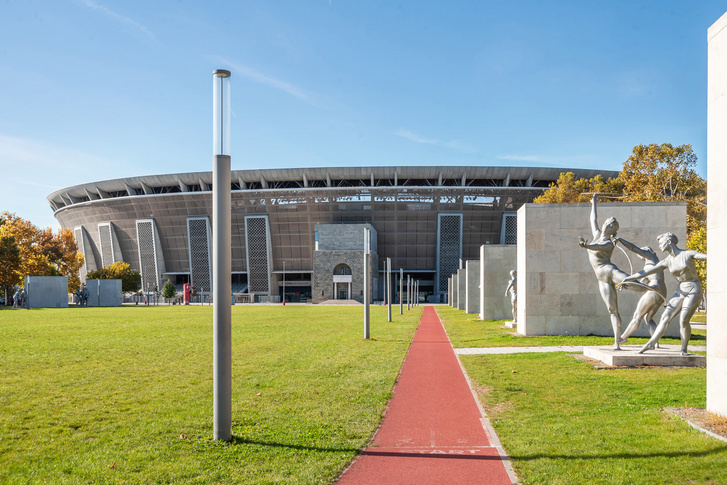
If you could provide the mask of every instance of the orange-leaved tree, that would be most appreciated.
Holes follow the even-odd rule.
[[[55,234],[50,228],[40,229],[28,221],[21,218],[10,212],[2,212],[0,216],[0,238],[12,236],[17,246],[19,258],[19,263],[14,270],[16,277],[16,284],[21,284],[23,276],[45,276],[60,275],[69,277],[69,291],[75,291],[79,286],[79,270],[83,264],[83,257],[79,252],[72,231],[63,228]]]

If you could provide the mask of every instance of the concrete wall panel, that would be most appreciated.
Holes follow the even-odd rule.
[[[68,308],[68,276],[25,276],[25,287],[28,294],[28,301],[30,308]]]
[[[510,298],[504,294],[510,279],[510,271],[516,269],[517,258],[516,253],[517,245],[485,245],[485,296],[484,319],[511,320],[512,316]],[[522,281],[518,277],[518,282]]]
[[[599,294],[597,281],[589,262],[586,250],[578,247],[578,235],[592,240],[590,226],[590,204],[526,204],[518,212],[518,233],[517,262],[519,287],[518,318],[518,332],[528,335],[596,335],[613,336],[607,309]],[[598,203],[598,218],[601,225],[608,217],[615,216],[620,224],[619,236],[640,246],[648,245],[655,249],[661,258],[665,254],[658,251],[656,236],[668,231],[676,233],[682,248],[686,242],[686,203]],[[618,299],[623,331],[630,321],[641,293],[625,290],[618,293]],[[612,262],[628,274],[642,270],[643,264],[636,255],[616,249],[612,256]],[[669,295],[675,291],[676,283],[671,274],[665,274]],[[668,336],[678,337],[678,321],[672,321],[667,332]],[[634,336],[649,336],[646,326],[642,324]]]
[[[727,237],[727,137],[723,136],[727,128],[727,13],[708,29],[708,174],[708,248],[716,248],[710,251],[707,265],[708,281],[707,287],[708,299],[707,329],[709,337],[707,344],[707,409],[727,417],[727,326],[725,322],[727,311],[727,254],[720,248]]]
[[[480,294],[479,290],[480,274],[480,260],[471,260],[466,262],[466,301],[465,305],[466,309],[466,313],[479,313],[479,302]]]
[[[89,297],[87,303],[88,306],[99,307],[122,306],[122,282],[120,279],[92,280],[86,280],[86,288],[89,293]]]

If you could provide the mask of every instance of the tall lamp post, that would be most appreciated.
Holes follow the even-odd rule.
[[[283,295],[282,302],[283,306],[284,306],[286,302],[285,297],[285,262],[283,259]]]
[[[214,380],[213,385],[214,417],[213,436],[214,440],[230,441],[232,437],[231,428],[231,246],[231,181],[230,132],[230,72],[226,70],[214,70],[213,75],[213,207],[212,213],[213,225],[212,237],[213,245],[213,324]]]
[[[370,244],[370,231],[367,226],[364,230],[364,249],[363,253],[364,283],[363,293],[364,303],[364,339],[370,339],[370,308],[369,299],[370,301],[369,292],[369,266]]]
[[[399,294],[400,312],[403,316],[403,279],[404,281],[403,272],[403,268],[400,268],[399,290]]]
[[[411,310],[411,276],[407,274],[407,310]]]
[[[386,297],[388,306],[388,322],[392,322],[392,304],[391,275],[391,258],[387,257],[386,264],[386,281],[387,293]]]

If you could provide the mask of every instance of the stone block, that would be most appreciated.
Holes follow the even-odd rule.
[[[458,310],[465,310],[466,302],[466,271],[463,269],[459,269],[457,272],[457,288],[458,292],[457,307]]]
[[[504,293],[510,278],[510,271],[516,269],[517,259],[517,247],[513,245],[485,245],[485,254],[484,280],[485,284],[484,291],[485,296],[483,317],[487,320],[494,319],[512,319],[510,300]],[[518,278],[519,285],[524,285],[525,281]]]
[[[526,265],[529,273],[536,272],[552,273],[559,272],[561,264],[560,253],[556,251],[540,251],[537,250],[533,251],[528,251],[526,255]]]
[[[661,348],[647,351],[639,355],[640,346],[623,345],[621,350],[614,350],[610,347],[584,347],[583,355],[589,358],[600,361],[609,366],[624,366],[628,367],[645,366],[682,367],[705,367],[706,361],[704,356],[693,354],[683,356],[679,349],[667,348]]]
[[[560,315],[558,316],[546,317],[545,332],[548,335],[578,335],[579,316],[572,316]]]
[[[118,279],[97,280],[91,279],[86,281],[86,288],[89,294],[87,305],[90,307],[109,307],[122,305],[122,281]]]
[[[466,298],[465,309],[466,313],[479,313],[479,307],[480,293],[479,288],[480,276],[480,261],[478,260],[466,261]]]
[[[68,308],[68,276],[25,276],[25,288],[27,292],[28,303],[30,308]]]
[[[542,278],[544,283],[543,294],[548,295],[573,295],[578,293],[579,274],[575,273],[545,273]]]

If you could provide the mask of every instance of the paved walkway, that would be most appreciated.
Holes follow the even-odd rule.
[[[341,485],[382,484],[440,484],[444,483],[497,485],[516,483],[516,479],[497,437],[476,400],[434,308],[426,306],[381,426],[369,448],[365,449],[337,483]]]

